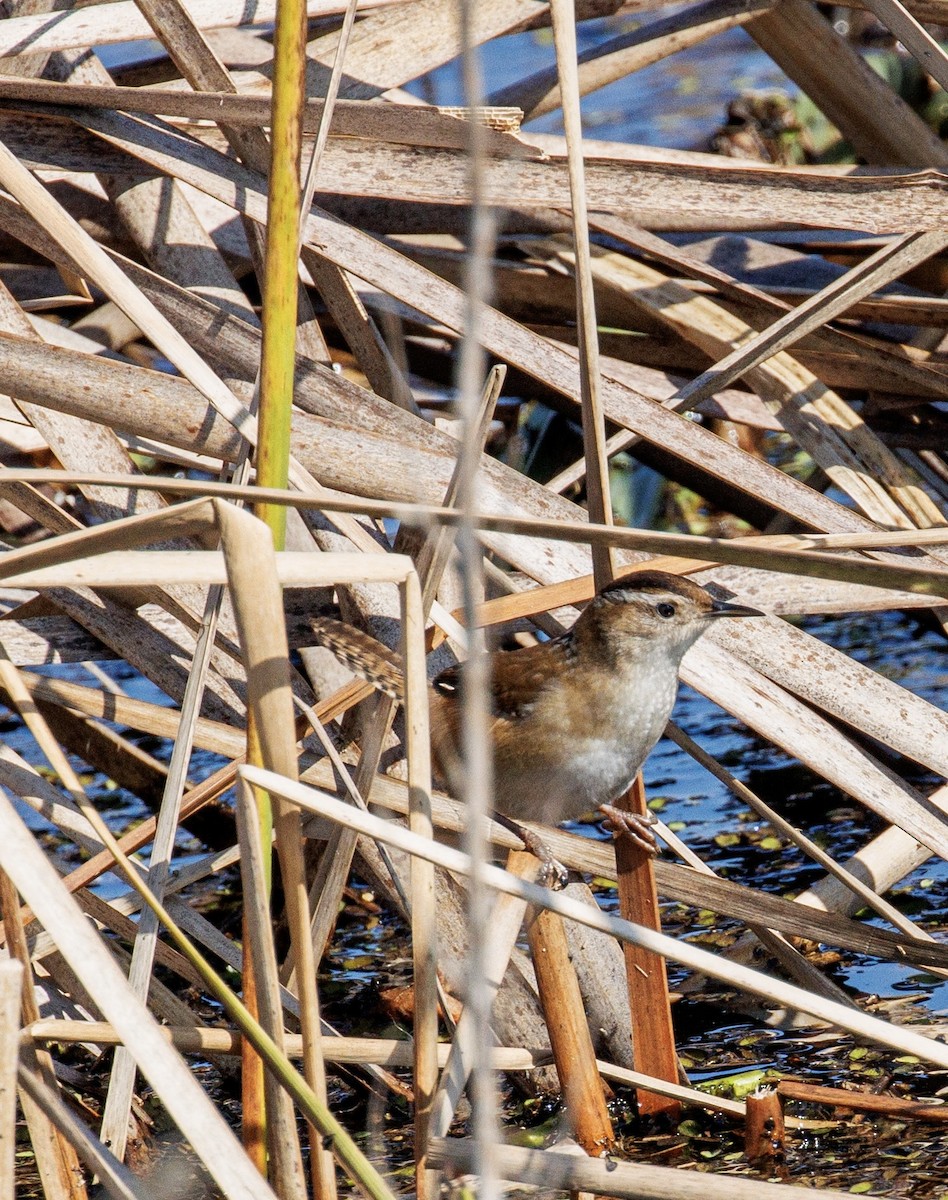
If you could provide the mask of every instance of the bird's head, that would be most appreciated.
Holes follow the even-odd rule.
[[[716,618],[765,616],[759,609],[718,599],[690,578],[659,571],[644,570],[618,578],[600,590],[577,622],[577,634],[601,639],[616,654],[642,654],[661,649],[678,661]]]

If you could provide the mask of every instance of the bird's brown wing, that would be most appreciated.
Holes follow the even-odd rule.
[[[528,715],[540,693],[561,668],[561,654],[552,651],[549,644],[528,647],[492,656],[489,684],[491,711],[496,718],[508,721],[516,721]],[[441,672],[434,680],[432,686],[435,692],[447,701],[459,702],[462,666],[452,666]]]

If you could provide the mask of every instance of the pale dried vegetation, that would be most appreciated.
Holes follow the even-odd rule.
[[[550,1039],[523,967],[509,973],[494,1014],[501,1044],[488,1064],[474,1002],[446,1047],[437,1047],[436,965],[452,990],[463,985],[463,902],[454,883],[419,856],[397,891],[379,835],[417,855],[429,830],[425,654],[464,653],[455,536],[474,506],[450,411],[454,360],[475,342],[505,370],[488,379],[474,354],[464,366],[480,548],[462,561],[487,578],[479,622],[556,629],[592,592],[592,572],[658,559],[772,613],[748,633],[721,622],[687,656],[682,678],[757,734],[874,812],[887,827],[842,868],[791,828],[827,875],[796,903],[663,859],[654,866],[658,895],[741,919],[780,961],[770,976],[741,965],[740,946],[720,957],[634,929],[567,894],[547,898],[577,928],[599,928],[786,1007],[947,1068],[948,1049],[925,1032],[867,1017],[793,947],[797,937],[945,971],[945,948],[878,897],[948,843],[946,785],[926,796],[893,771],[877,747],[948,778],[948,716],[928,702],[810,636],[785,617],[928,607],[947,629],[944,332],[948,149],[807,0],[704,0],[653,14],[651,0],[577,0],[578,19],[636,13],[598,53],[522,79],[479,100],[478,127],[401,89],[459,54],[458,15],[451,0],[368,0],[347,37],[337,0],[310,0],[304,163],[321,126],[328,76],[340,50],[343,72],[302,233],[295,395],[288,550],[275,555],[267,529],[242,507],[257,428],[253,397],[261,344],[259,284],[267,200],[273,3],[163,0],[61,6],[10,1],[0,24],[0,363],[3,521],[12,545],[0,560],[7,612],[0,629],[0,688],[39,748],[28,756],[0,748],[0,897],[10,963],[3,968],[0,1109],[3,1197],[12,1196],[14,1077],[46,1197],[85,1196],[79,1158],[113,1195],[151,1195],[187,1182],[140,1178],[121,1164],[133,1095],[143,1077],[224,1196],[298,1197],[339,1188],[386,1196],[384,1153],[371,1166],[326,1105],[324,1060],[356,1062],[383,1093],[395,1066],[413,1066],[418,1195],[430,1196],[442,1164],[610,1195],[707,1195],[717,1179],[512,1149],[488,1154],[489,1120],[469,1140],[446,1137],[467,1077],[500,1066],[557,1086],[541,1056]],[[740,23],[854,146],[861,168],[797,168],[597,142],[580,173],[575,137],[530,136],[519,124],[575,98]],[[314,960],[330,938],[353,855],[386,904],[412,912],[415,1039],[373,1043],[321,1032]],[[589,521],[609,500],[603,455],[627,450],[702,497],[723,538],[645,533]],[[183,1054],[234,1063],[240,1028],[268,1060],[269,1172],[261,1176]],[[305,653],[308,677],[288,665],[283,588],[290,588],[289,646],[312,646],[305,616],[331,607],[404,655],[406,708],[342,673],[326,650]],[[586,426],[585,452],[553,480],[537,481],[479,449],[485,435],[509,444],[519,405],[535,399]],[[473,929],[475,963],[501,978],[535,887],[480,865],[481,886],[502,887],[487,938]],[[600,1050],[606,1074],[630,1083],[625,986],[592,995],[619,951],[614,938],[596,942],[591,967],[574,947],[587,1007],[619,1013],[619,1036]],[[922,23],[946,20],[946,0],[867,0],[867,7],[944,83],[948,61]],[[118,1044],[104,1116],[62,1101],[54,1048],[82,1042],[92,1062]],[[537,0],[476,0],[466,18],[473,45],[551,22]],[[252,780],[269,788],[292,947],[273,934]],[[155,817],[110,832],[85,794],[83,763],[152,807]],[[191,901],[239,861],[246,902],[242,940],[230,939]],[[242,943],[252,951],[259,1025],[211,977],[200,952],[240,973]],[[565,864],[615,879],[612,846],[555,833],[551,845]],[[753,286],[753,268],[804,260],[819,281],[807,291]],[[497,244],[471,259],[472,152],[479,203],[497,214]],[[164,51],[109,72],[96,50],[153,35]],[[128,694],[93,664],[119,661],[161,690]],[[409,816],[409,836],[340,799],[364,798]],[[670,732],[751,806],[761,803],[680,731]],[[591,248],[573,229],[570,175],[584,184]],[[192,745],[225,763],[201,783],[188,776]],[[434,793],[433,825],[457,829],[459,806]],[[306,1174],[296,1125],[303,1114],[318,1150]],[[58,833],[53,847],[22,818],[30,808]],[[247,748],[248,711],[259,744],[230,804]],[[169,765],[142,748],[140,735],[176,748]],[[114,856],[144,848],[129,885]],[[491,267],[492,305],[467,303]],[[188,856],[173,856],[179,822],[191,829]],[[879,928],[852,920],[868,904],[883,917]],[[113,867],[123,883],[103,893],[92,886]],[[675,229],[708,234],[689,246],[664,235]],[[459,873],[457,850],[429,855]],[[765,232],[794,228],[790,249]],[[39,673],[41,663],[91,665]],[[739,1116],[742,1104],[705,1101]]]

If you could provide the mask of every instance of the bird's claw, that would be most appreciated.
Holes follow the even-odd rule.
[[[536,883],[554,890],[562,890],[568,882],[568,869],[558,861],[540,835],[522,826],[504,814],[494,810],[492,814],[493,819],[518,837],[526,850],[540,860],[541,865],[536,878]]]
[[[568,869],[551,855],[545,859],[541,859],[541,866],[537,874],[536,881],[540,886],[549,888],[550,890],[557,891],[563,890],[567,886],[569,876]]]
[[[605,827],[616,837],[626,835],[638,846],[647,853],[653,855],[658,852],[658,845],[652,827],[657,823],[657,819],[651,812],[641,815],[621,810],[610,804],[601,804],[599,810],[605,818]]]
[[[539,885],[555,891],[563,890],[568,882],[568,869],[557,860],[541,837],[530,830],[520,828],[520,834],[525,848],[539,860],[541,864],[536,880]]]

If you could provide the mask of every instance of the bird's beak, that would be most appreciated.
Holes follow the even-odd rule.
[[[727,602],[715,599],[711,608],[702,615],[707,618],[730,617],[757,617],[767,615],[760,610],[749,606]]]

